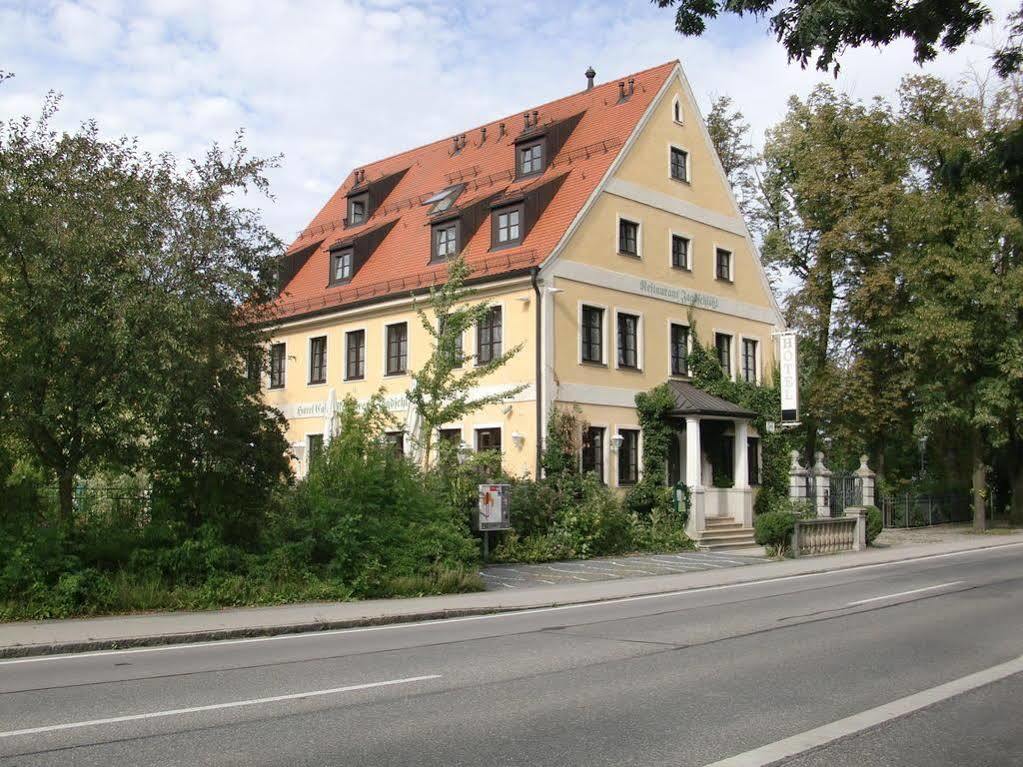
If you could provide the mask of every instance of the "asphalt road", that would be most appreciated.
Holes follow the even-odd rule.
[[[990,683],[957,693],[920,710],[887,713],[892,703],[1018,660],[1023,654],[1023,545],[910,562],[689,592],[511,614],[197,645],[0,661],[0,765],[332,765],[706,765],[742,754],[729,764],[757,765],[766,746],[872,711],[877,723],[791,758],[794,765],[1023,765],[1023,675],[1006,672]]]

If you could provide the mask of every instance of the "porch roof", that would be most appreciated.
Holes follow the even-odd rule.
[[[668,386],[675,399],[675,408],[671,415],[682,416],[699,415],[732,418],[754,419],[757,414],[731,402],[711,394],[687,382],[675,380],[669,380]]]

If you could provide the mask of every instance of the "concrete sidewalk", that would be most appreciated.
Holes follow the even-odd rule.
[[[957,552],[1023,545],[1023,533],[993,536],[958,534],[940,542],[914,544],[903,542],[887,547],[829,556],[770,562],[760,565],[715,570],[441,596],[342,603],[320,603],[185,613],[164,613],[96,618],[0,624],[0,657],[15,657],[281,634],[389,623],[417,621],[596,601],[719,586],[883,564]]]

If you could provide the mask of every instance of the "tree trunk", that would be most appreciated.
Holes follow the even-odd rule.
[[[63,525],[70,525],[73,517],[73,501],[74,477],[73,473],[65,472],[61,472],[58,476],[58,489],[60,520]]]
[[[981,532],[986,529],[985,491],[986,487],[986,472],[982,457],[982,446],[980,432],[975,429],[973,434],[972,459],[973,529]]]

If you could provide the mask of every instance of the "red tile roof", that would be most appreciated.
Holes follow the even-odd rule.
[[[467,184],[455,205],[460,208],[480,198],[500,194],[505,197],[565,174],[563,183],[520,246],[491,252],[491,229],[488,222],[479,227],[462,251],[477,278],[522,271],[539,264],[550,254],[616,157],[677,63],[671,62],[615,80],[535,108],[541,125],[562,121],[582,112],[581,118],[542,176],[515,181],[515,141],[523,132],[523,111],[465,132],[465,147],[454,156],[451,137],[363,166],[364,184],[409,169],[364,224],[345,229],[346,196],[355,186],[355,172],[351,173],[318,214],[286,251],[290,255],[319,244],[284,287],[276,307],[280,319],[321,312],[438,283],[446,276],[446,264],[430,264],[429,206],[421,202],[452,184]],[[395,219],[396,223],[348,285],[328,288],[329,249],[332,244]],[[635,78],[634,93],[619,104],[619,81]],[[486,141],[481,143],[482,127],[486,127]]]

